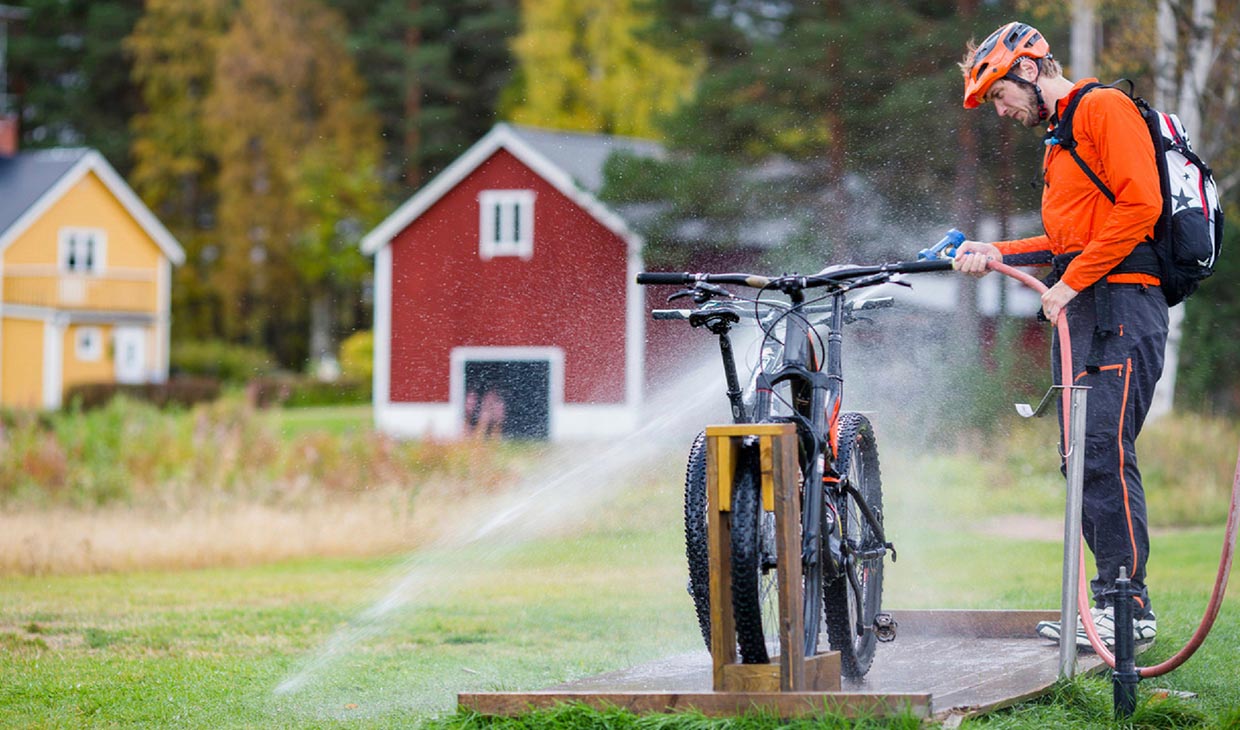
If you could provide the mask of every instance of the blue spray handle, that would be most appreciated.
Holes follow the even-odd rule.
[[[918,255],[918,260],[937,260],[943,258],[954,258],[956,250],[965,240],[965,235],[958,230],[953,228],[948,231],[943,239],[932,247],[921,250]]]

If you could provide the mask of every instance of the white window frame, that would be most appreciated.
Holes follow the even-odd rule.
[[[479,193],[479,256],[484,260],[500,257],[518,257],[526,261],[533,256],[534,206],[536,195],[533,190],[487,190]]]
[[[101,328],[96,327],[78,327],[74,336],[74,350],[76,358],[80,361],[90,362],[99,361],[103,355],[103,345],[104,341]]]
[[[65,227],[59,230],[58,263],[61,272],[76,274],[100,274],[104,271],[107,251],[107,236],[103,228]],[[89,267],[81,263],[87,251],[89,255]]]

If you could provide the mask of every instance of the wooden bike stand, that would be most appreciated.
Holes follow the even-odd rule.
[[[713,689],[717,692],[779,692],[840,691],[840,654],[831,651],[806,658],[803,641],[801,528],[796,429],[792,423],[715,425],[706,428],[707,458],[706,462],[710,607],[711,615],[711,652],[713,663]],[[775,512],[780,653],[779,664],[738,664],[731,587],[731,522],[722,514],[731,511],[732,483],[742,439],[753,436],[759,439],[762,509]]]

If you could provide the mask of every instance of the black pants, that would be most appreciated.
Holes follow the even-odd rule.
[[[1104,607],[1111,602],[1103,594],[1113,588],[1120,566],[1126,567],[1135,590],[1140,590],[1136,618],[1148,617],[1152,605],[1145,584],[1149,545],[1145,499],[1134,445],[1151,404],[1155,386],[1162,372],[1168,328],[1168,308],[1160,288],[1126,284],[1107,286],[1113,335],[1103,336],[1095,334],[1099,311],[1096,286],[1081,292],[1067,307],[1075,385],[1088,386],[1082,529],[1087,543],[1095,556],[1097,573],[1091,583],[1096,607]],[[1052,365],[1055,383],[1063,382],[1060,375],[1059,340],[1057,329],[1052,348]],[[1097,371],[1085,368],[1092,347]],[[1059,413],[1062,433],[1064,413]]]

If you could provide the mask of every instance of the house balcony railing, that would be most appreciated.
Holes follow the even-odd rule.
[[[154,312],[157,307],[157,291],[153,277],[94,275],[34,275],[6,272],[3,283],[3,300],[6,305],[23,305],[68,310],[95,310],[137,312]]]

